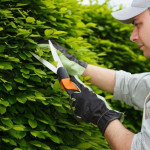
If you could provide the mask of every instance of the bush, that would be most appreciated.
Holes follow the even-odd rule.
[[[11,149],[17,150],[21,149],[25,150],[28,149],[56,149],[66,150],[89,149],[87,148],[96,149],[103,147],[109,148],[107,144],[104,140],[101,145],[102,138],[97,128],[91,125],[77,122],[73,115],[68,102],[68,96],[65,92],[61,90],[57,77],[49,70],[42,65],[42,64],[32,57],[29,51],[34,51],[49,61],[51,53],[47,50],[44,51],[38,48],[38,42],[42,39],[54,39],[63,45],[65,45],[70,51],[73,50],[75,54],[82,58],[81,54],[86,54],[85,60],[94,61],[95,54],[90,51],[91,44],[86,41],[82,36],[89,28],[85,26],[82,31],[82,25],[83,25],[81,12],[82,6],[75,0],[57,0],[53,1],[47,0],[20,0],[1,0],[0,7],[1,7],[0,14],[1,21],[0,24],[0,72],[1,72],[0,79],[1,84],[0,87],[0,93],[1,97],[0,102],[0,112],[1,116],[0,123],[0,148],[4,150]]]

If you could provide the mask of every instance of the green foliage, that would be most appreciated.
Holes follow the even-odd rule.
[[[109,146],[102,136],[97,128],[92,125],[81,122],[77,122],[72,113],[68,100],[68,96],[60,87],[57,77],[53,73],[32,57],[30,51],[36,52],[47,60],[51,60],[50,51],[39,49],[38,42],[43,39],[54,39],[67,48],[69,53],[73,53],[77,58],[92,64],[117,69],[123,69],[132,72],[148,71],[149,66],[145,67],[146,59],[137,51],[137,47],[128,40],[131,30],[131,26],[121,24],[115,20],[110,16],[111,10],[107,9],[107,4],[99,5],[82,6],[75,0],[1,0],[0,7],[0,67],[0,149],[7,150],[33,150],[40,149],[55,150],[59,149],[64,150],[103,149],[108,150]],[[136,131],[140,128],[139,113],[124,104],[113,101],[111,103],[114,108],[123,111],[127,110],[125,125],[130,129]],[[93,86],[95,92],[104,96],[108,99],[113,96]],[[86,77],[85,82],[87,83],[90,77]],[[139,127],[135,130],[135,124]]]
[[[38,41],[42,39],[48,39],[48,38],[57,40],[68,48],[70,52],[74,53],[78,58],[82,58],[82,54],[87,55],[85,59],[92,63],[96,63],[94,59],[96,54],[90,51],[91,45],[82,37],[88,29],[88,26],[92,26],[92,24],[87,26],[82,22],[82,17],[81,12],[82,6],[75,0],[27,0],[23,1],[15,0],[1,0],[0,7],[0,20],[1,18],[0,27],[0,83],[1,81],[0,90],[0,149],[7,150],[19,150],[52,149],[54,150],[59,149],[63,150],[70,149],[99,149],[102,147],[109,148],[105,140],[103,140],[103,144],[100,143],[102,137],[99,132],[98,129],[89,124],[79,123],[74,117],[68,101],[68,96],[60,87],[57,77],[49,70],[42,65],[42,64],[32,57],[29,51],[33,51],[48,60],[51,60],[49,50],[41,50],[38,46]]]

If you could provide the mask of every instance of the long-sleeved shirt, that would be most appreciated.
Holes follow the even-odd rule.
[[[114,91],[114,95],[113,99],[116,99],[122,101],[131,106],[133,106],[138,109],[141,110],[143,110],[143,117],[141,131],[138,133],[134,135],[131,147],[131,150],[150,150],[150,72],[147,73],[133,74],[123,71],[116,71],[116,81]]]

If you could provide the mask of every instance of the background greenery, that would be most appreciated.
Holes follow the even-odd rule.
[[[110,149],[106,141],[97,128],[92,125],[82,122],[77,122],[72,114],[68,101],[68,96],[60,87],[56,76],[49,70],[31,56],[30,51],[35,52],[46,59],[51,61],[50,50],[41,50],[38,46],[38,41],[44,39],[53,39],[67,48],[69,53],[73,53],[77,58],[94,65],[129,71],[133,73],[148,71],[149,65],[148,61],[141,54],[136,45],[129,41],[129,37],[131,32],[132,26],[120,23],[111,17],[111,8],[108,8],[107,2],[102,5],[94,4],[96,5],[83,6],[76,0],[1,0],[0,5],[0,79],[0,149],[5,150],[35,150],[40,149],[51,150],[78,150],[93,149],[106,150]],[[135,132],[140,131],[142,113],[120,102],[111,99],[112,95],[91,85],[95,92],[104,96],[115,109],[125,112],[126,115],[124,123],[125,126]],[[90,84],[85,79],[82,79],[86,84]]]

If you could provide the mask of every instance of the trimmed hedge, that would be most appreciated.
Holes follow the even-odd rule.
[[[1,0],[0,7],[0,16],[1,20],[0,25],[0,73],[0,97],[1,95],[0,104],[0,149],[7,150],[14,149],[12,150],[47,149],[75,150],[80,149],[99,149],[102,147],[108,148],[108,146],[99,133],[98,129],[89,124],[83,123],[78,123],[74,117],[69,105],[68,99],[68,95],[61,89],[56,75],[42,65],[42,64],[32,57],[29,51],[33,51],[48,60],[52,59],[49,50],[43,50],[38,48],[38,41],[42,39],[49,39],[47,38],[58,40],[63,46],[63,44],[73,50],[75,54],[79,56],[84,53],[89,61],[94,62],[95,54],[88,49],[92,47],[82,36],[88,30],[88,26],[82,29],[82,16],[81,12],[82,6],[75,0],[57,0],[53,1],[49,0],[20,0]]]

